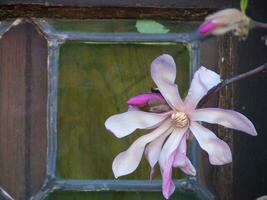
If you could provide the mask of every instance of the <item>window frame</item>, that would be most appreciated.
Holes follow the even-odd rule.
[[[86,191],[104,191],[108,190],[115,191],[161,191],[161,181],[115,180],[86,180],[58,179],[56,176],[57,145],[57,104],[58,82],[58,63],[60,46],[67,41],[115,42],[127,43],[128,42],[166,42],[185,43],[190,47],[191,69],[191,77],[196,70],[200,63],[200,41],[196,41],[193,34],[175,33],[160,34],[124,33],[104,33],[64,32],[57,32],[46,20],[38,19],[32,19],[31,21],[46,39],[48,44],[48,99],[47,106],[48,116],[47,114],[48,138],[46,176],[42,187],[38,193],[31,197],[32,200],[39,200],[43,199],[51,192],[56,189]],[[182,180],[175,180],[176,189],[186,190],[190,190],[194,192],[202,199],[214,199],[213,194],[200,184],[199,177],[187,176],[187,178]],[[190,159],[198,171],[200,167],[199,158],[199,146],[195,139],[193,139],[190,148]],[[2,34],[8,30],[13,26],[18,24],[20,20],[1,23],[0,32]],[[7,195],[7,199],[11,199]]]
[[[108,190],[117,191],[161,191],[161,181],[117,180],[86,180],[58,179],[55,174],[56,170],[57,144],[57,116],[58,70],[58,66],[59,50],[62,43],[69,41],[79,41],[102,42],[117,42],[121,43],[134,42],[168,42],[183,43],[189,46],[190,49],[191,67],[190,77],[194,73],[199,65],[200,43],[199,41],[194,40],[194,34],[177,33],[157,34],[127,33],[100,33],[70,32],[58,32],[44,20],[34,20],[35,24],[38,28],[45,36],[48,42],[48,83],[49,87],[48,98],[48,150],[47,171],[46,180],[42,188],[32,199],[33,200],[43,199],[47,194],[55,189],[70,190],[95,191],[104,191]],[[213,199],[213,195],[199,184],[196,177],[188,176],[185,180],[175,180],[176,189],[191,190],[195,192],[202,199]],[[190,158],[197,171],[199,168],[199,153],[198,155],[199,146],[194,138],[190,146]]]

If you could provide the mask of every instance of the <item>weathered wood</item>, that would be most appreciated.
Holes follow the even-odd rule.
[[[200,52],[200,65],[219,73],[220,71],[218,68],[218,63],[219,53],[218,49],[221,42],[216,39],[218,38],[209,38],[211,39],[205,40],[201,43]],[[201,149],[200,154],[200,169],[198,173],[199,180],[200,184],[207,188],[210,192],[214,193],[215,189],[216,182],[215,175],[215,168],[214,166],[210,164],[208,155],[205,151]],[[205,103],[204,107],[218,107],[218,95],[215,95]],[[213,125],[205,123],[204,126],[211,130],[216,134],[218,134],[218,129],[216,125]]]
[[[237,109],[248,117],[254,124],[258,132],[258,136],[254,137],[244,134],[234,134],[234,160],[233,171],[234,175],[233,186],[233,199],[251,200],[263,195],[266,195],[267,187],[267,175],[266,171],[267,167],[267,151],[266,147],[267,135],[266,133],[267,125],[266,121],[267,117],[267,74],[263,73],[236,84],[236,92],[235,105]],[[258,29],[251,32],[247,40],[248,41],[238,43],[238,54],[236,71],[239,73],[247,71],[258,65],[262,64],[267,61],[267,48],[264,43],[260,38],[267,35],[267,31]],[[263,20],[264,18],[260,18],[258,14],[253,17]],[[260,15],[266,18],[266,11],[264,15]],[[256,10],[252,11],[256,14]]]
[[[234,157],[233,164],[233,200],[239,199],[246,200],[256,199],[258,196],[266,195],[267,187],[267,175],[266,171],[267,167],[267,151],[266,147],[267,135],[266,133],[267,125],[266,121],[267,117],[267,101],[267,73],[262,73],[239,83],[235,83],[235,96],[234,101],[235,109],[246,115],[254,124],[258,133],[258,137],[253,137],[242,133],[234,135],[234,149],[233,153]],[[267,31],[262,29],[254,29],[250,34],[246,41],[240,41],[237,45],[237,56],[235,59],[236,64],[235,69],[236,74],[248,71],[254,67],[262,64],[267,61],[267,47],[261,37],[267,35]],[[257,1],[249,1],[249,4],[247,14],[253,18],[253,19],[267,23],[266,2],[265,0],[259,0]]]
[[[164,0],[166,1],[158,0],[119,0],[121,1],[115,0],[74,0],[76,1],[70,0],[1,0],[0,5],[29,4],[36,4],[48,6],[80,6],[97,7],[101,6],[108,7],[146,7],[169,8],[223,8],[232,6],[232,0],[190,0],[191,1],[185,0]]]
[[[182,8],[156,8],[142,7],[138,8],[134,7],[133,8],[127,7],[67,7],[54,6],[33,5],[0,5],[0,19],[15,18],[21,17],[28,18],[58,18],[81,19],[106,19],[115,18],[120,19],[137,19],[141,18],[146,19],[160,19],[183,20],[189,20],[194,21],[201,20],[207,15],[215,10],[215,8],[190,8],[186,9]]]
[[[0,135],[0,167],[1,171],[0,180],[0,185],[17,200],[27,199],[40,188],[44,178],[46,157],[46,139],[47,135],[46,124],[47,72],[47,52],[46,41],[34,29],[32,25],[28,24],[24,24],[13,28],[5,34],[0,41]]]
[[[219,53],[218,66],[220,75],[224,79],[232,76],[233,71],[234,67],[235,46],[236,38],[231,35],[227,35],[219,38]],[[214,175],[215,181],[214,185],[215,185],[216,200],[232,200],[232,193],[233,171],[233,163],[222,166],[215,167]],[[226,109],[233,109],[234,105],[233,103],[234,95],[234,89],[233,84],[231,84],[222,89],[219,94],[219,107]],[[231,150],[233,149],[233,135],[234,131],[232,129],[226,128],[222,126],[218,126],[218,136],[228,144]]]

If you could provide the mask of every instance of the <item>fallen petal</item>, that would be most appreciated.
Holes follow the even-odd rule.
[[[211,123],[215,123],[220,125],[247,133],[253,136],[256,136],[257,134],[255,127],[249,119],[240,113],[232,110],[229,110],[217,108],[206,108],[202,109],[198,109],[193,112],[191,116],[191,120],[196,121],[201,121]]]
[[[156,129],[150,133],[142,136],[137,139],[127,150],[117,155],[113,161],[112,167],[115,177],[117,178],[120,176],[126,175],[132,173],[138,166],[141,160],[146,144],[154,140],[162,134],[167,131],[171,132],[172,131],[171,127],[172,125],[170,120],[166,120]]]
[[[105,123],[105,127],[110,131],[117,137],[120,138],[126,136],[130,134],[137,129],[147,129],[152,128],[158,125],[171,114],[169,113],[161,113],[159,114],[140,111],[130,111],[114,115],[108,118]]]
[[[201,148],[206,151],[209,155],[209,160],[211,164],[216,165],[221,165],[226,164],[232,162],[232,156],[231,151],[228,145],[223,141],[216,136],[213,132],[196,122],[191,122],[190,127],[190,129],[197,140]]]
[[[153,61],[151,65],[151,75],[153,80],[156,84],[157,85],[160,92],[165,99],[168,103],[170,107],[177,110],[177,109],[181,111],[183,110],[183,102],[180,96],[178,91],[178,87],[175,83],[176,73],[176,67],[175,63],[173,59],[170,55],[164,54],[160,56]]]

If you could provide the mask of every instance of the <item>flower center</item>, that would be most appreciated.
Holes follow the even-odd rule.
[[[182,128],[183,128],[187,126],[189,122],[189,120],[187,116],[184,112],[173,112],[171,116],[171,118],[175,124],[177,126],[175,127]]]

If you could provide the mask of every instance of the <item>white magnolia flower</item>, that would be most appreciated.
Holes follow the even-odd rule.
[[[201,148],[208,153],[210,163],[214,165],[223,165],[232,161],[232,156],[229,146],[211,131],[203,126],[200,122],[215,123],[230,128],[242,131],[254,136],[257,135],[256,131],[252,123],[243,115],[235,111],[216,108],[210,108],[196,109],[197,104],[206,93],[213,87],[221,82],[220,76],[214,72],[203,67],[199,68],[194,75],[188,94],[184,101],[180,98],[178,87],[175,83],[176,73],[176,66],[173,58],[169,55],[162,55],[154,60],[151,65],[151,75],[153,80],[158,87],[161,95],[149,94],[142,94],[130,99],[128,102],[133,108],[126,112],[109,117],[105,123],[106,128],[112,132],[116,137],[121,138],[133,133],[137,129],[149,129],[151,132],[138,138],[126,151],[122,152],[115,157],[112,167],[115,177],[126,175],[132,173],[138,166],[144,152],[150,164],[152,171],[157,162],[159,163],[162,175],[163,183],[163,195],[167,200],[174,191],[175,187],[172,180],[172,167],[178,167],[185,173],[191,175],[196,175],[196,170],[186,155],[186,141],[188,134],[192,133],[197,140]],[[157,100],[162,101],[163,98],[170,108],[165,112],[161,113],[147,112],[138,110],[138,106],[145,104],[152,100]]]

